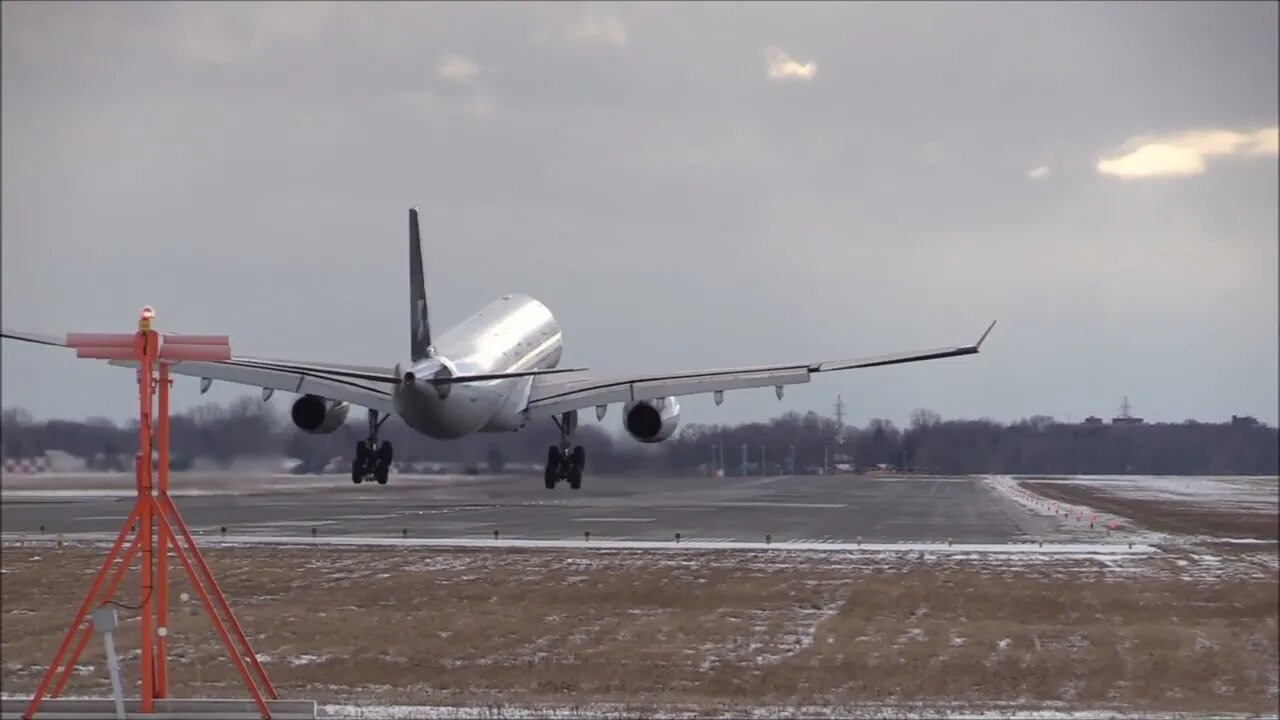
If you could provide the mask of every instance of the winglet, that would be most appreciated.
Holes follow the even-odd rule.
[[[975,350],[979,349],[987,337],[995,326],[997,321],[993,320],[993,321],[990,325],[978,340],[974,346]]]

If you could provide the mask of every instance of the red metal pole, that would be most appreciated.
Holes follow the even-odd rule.
[[[194,568],[183,549],[166,517],[166,513],[162,512],[158,514],[159,529],[160,533],[169,535],[172,541],[175,554],[184,568],[204,607],[232,660],[250,692],[264,720],[270,720],[270,712],[257,686],[251,678],[238,649],[234,647],[232,640]]]
[[[73,673],[73,669],[93,633],[92,623],[86,623],[82,625],[81,637],[67,662],[62,673],[50,694],[50,698],[58,698]],[[135,533],[127,551],[116,568],[115,573],[102,596],[102,605],[111,598],[122,581],[139,548],[139,536]]]
[[[152,443],[152,386],[157,337],[155,332],[146,327],[138,332],[136,348],[139,362],[140,412],[140,450],[142,455],[141,472],[143,497],[141,503],[142,562],[141,587],[142,607],[141,626],[141,710],[145,713],[153,712],[155,664],[153,655],[154,643],[153,587],[154,569],[153,544],[153,514],[155,505],[153,501],[151,475],[153,458]]]
[[[173,336],[172,347],[161,348],[161,338],[150,326],[155,312],[146,307],[136,334],[68,334],[67,344],[77,349],[77,357],[136,361],[138,365],[139,399],[139,451],[134,462],[137,500],[86,597],[23,717],[28,720],[34,716],[70,645],[122,547],[125,537],[137,530],[101,601],[105,602],[115,593],[135,554],[142,553],[141,711],[154,712],[154,699],[167,697],[167,632],[158,636],[158,629],[168,630],[168,560],[170,544],[200,597],[211,620],[265,720],[270,720],[270,713],[262,694],[234,641],[238,639],[271,700],[278,697],[169,494],[169,391],[171,382],[166,361],[225,361],[231,357],[226,336]],[[73,673],[74,666],[92,634],[87,625],[52,694],[57,697]],[[176,525],[190,549],[191,560],[174,530]],[[152,417],[153,395],[159,394],[158,417]],[[156,568],[153,545],[159,543],[160,565]],[[158,463],[153,477],[153,459]]]
[[[159,562],[157,580],[158,593],[156,610],[158,630],[156,659],[155,696],[159,698],[168,698],[167,685],[168,584],[169,557],[168,552],[168,534],[160,533],[158,538],[159,550]],[[167,362],[159,365],[159,393],[158,428],[159,450],[158,466],[159,478],[158,496],[163,500],[159,505],[160,511],[163,515],[167,504],[169,475],[169,391],[171,383]]]
[[[65,655],[76,630],[84,619],[88,612],[93,600],[98,594],[110,568],[121,548],[133,522],[140,512],[140,503],[134,507],[126,518],[124,524],[95,579],[90,591],[85,597],[73,621],[57,651],[38,688],[23,716],[28,720],[33,717],[44,697],[46,691]]]
[[[182,537],[186,542],[196,566],[201,571],[203,580],[207,583],[218,606],[228,619],[228,623],[242,645],[262,685],[271,699],[278,699],[277,695],[249,642],[205,561],[194,539],[175,505],[170,498],[166,497],[159,501],[169,507],[162,513],[165,518],[172,518],[173,524],[181,533]],[[179,542],[174,538],[175,549]]]

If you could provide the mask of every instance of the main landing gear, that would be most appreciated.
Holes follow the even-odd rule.
[[[559,444],[548,447],[548,457],[545,472],[545,488],[553,489],[560,480],[567,480],[572,489],[580,489],[585,463],[585,449],[577,445],[570,450],[571,438],[577,424],[577,411],[570,411],[555,419],[561,434]]]
[[[393,448],[391,442],[378,442],[378,431],[382,423],[388,419],[390,414],[378,419],[378,411],[369,410],[369,439],[357,443],[352,468],[352,480],[356,485],[371,477],[381,484],[387,484],[393,456]]]

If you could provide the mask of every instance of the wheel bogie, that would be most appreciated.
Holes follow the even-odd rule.
[[[358,442],[355,449],[355,454],[352,465],[352,479],[355,484],[360,484],[369,479],[373,480],[382,485],[387,484],[394,455],[392,444],[388,442],[377,442],[376,437],[367,441],[363,440]]]
[[[573,447],[571,451],[568,447],[549,446],[547,456],[547,462],[544,473],[545,487],[552,490],[561,481],[567,481],[572,489],[580,489],[585,465],[585,449],[580,446]]]

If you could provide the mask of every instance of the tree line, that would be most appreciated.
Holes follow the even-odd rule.
[[[935,411],[915,410],[906,428],[885,419],[873,419],[863,427],[842,424],[813,412],[790,412],[766,421],[734,425],[688,424],[666,442],[649,446],[591,424],[579,425],[574,441],[587,447],[591,472],[620,474],[658,472],[691,475],[720,471],[727,475],[879,470],[958,474],[981,473],[1038,474],[1277,474],[1280,470],[1280,430],[1244,417],[1229,421],[1133,424],[1084,424],[1059,422],[1049,416],[1035,416],[1006,424],[987,419],[942,419]],[[227,405],[207,404],[170,416],[170,436],[175,470],[199,457],[223,467],[238,458],[280,456],[299,459],[298,472],[316,472],[335,459],[348,458],[366,430],[363,414],[329,435],[310,435],[297,429],[270,404],[246,396]],[[92,470],[123,470],[131,467],[138,440],[138,421],[119,424],[104,418],[38,421],[24,409],[8,408],[0,416],[3,457],[24,458],[58,450],[83,459]],[[477,434],[453,441],[436,441],[418,434],[393,417],[382,426],[379,438],[393,442],[398,462],[461,464],[478,472],[502,471],[515,464],[540,465],[559,435],[552,421],[537,422],[517,433]]]

